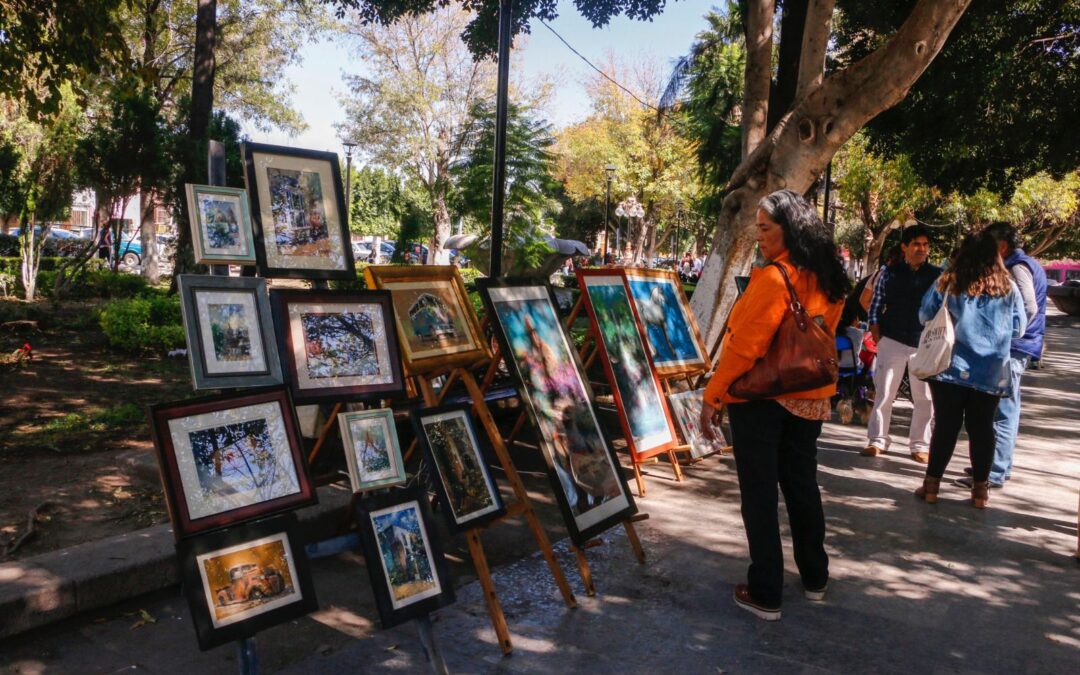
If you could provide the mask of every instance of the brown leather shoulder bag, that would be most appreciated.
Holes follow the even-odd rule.
[[[838,365],[835,337],[810,317],[800,302],[784,267],[777,263],[770,263],[780,270],[790,295],[788,307],[767,353],[754,364],[751,369],[734,381],[729,388],[729,394],[742,399],[753,400],[779,397],[785,394],[810,390],[836,383],[838,378]]]

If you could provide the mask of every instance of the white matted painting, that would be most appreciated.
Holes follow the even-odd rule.
[[[716,453],[722,453],[728,444],[720,427],[716,425],[712,425],[714,440],[706,439],[701,430],[700,419],[704,389],[671,394],[668,399],[674,416],[677,420],[685,439],[690,446],[690,454],[692,458],[699,458]]]

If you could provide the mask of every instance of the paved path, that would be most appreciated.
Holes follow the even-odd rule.
[[[600,595],[588,599],[577,584],[580,608],[565,610],[539,557],[531,555],[499,568],[495,577],[516,645],[513,657],[500,658],[476,582],[460,587],[458,604],[438,612],[435,629],[452,672],[602,672],[606,673],[849,672],[1075,673],[1080,660],[1080,567],[1074,559],[1080,464],[1080,327],[1075,320],[1053,317],[1045,368],[1025,376],[1024,416],[1014,478],[1005,489],[992,491],[989,509],[976,512],[963,489],[946,484],[937,505],[920,503],[911,496],[924,470],[910,460],[901,441],[888,456],[860,458],[864,429],[827,423],[819,454],[833,576],[827,602],[813,605],[802,598],[790,554],[783,621],[769,625],[736,608],[729,599],[733,584],[743,579],[747,562],[732,460],[712,458],[687,470],[687,484],[673,484],[663,466],[651,469],[649,497],[638,503],[652,518],[639,526],[650,561],[636,565],[620,530],[607,533],[604,546],[589,551]],[[102,616],[73,621],[0,645],[0,673],[86,672],[229,673],[236,667],[232,648],[198,653],[183,600],[173,591],[139,599]],[[426,665],[413,625],[377,632],[365,573],[357,556],[346,554],[314,564],[321,611],[303,620],[268,631],[260,637],[263,672],[308,673],[377,671],[424,672]],[[133,628],[139,608],[146,608],[158,622]],[[947,474],[956,478],[965,464],[961,447]],[[564,567],[574,569],[562,543]]]

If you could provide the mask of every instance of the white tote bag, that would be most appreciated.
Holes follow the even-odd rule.
[[[942,299],[942,305],[934,317],[923,329],[917,351],[912,357],[908,365],[909,373],[920,380],[924,380],[942,372],[950,366],[955,337],[953,325],[947,307],[947,297]]]

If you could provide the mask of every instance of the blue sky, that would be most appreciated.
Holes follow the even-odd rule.
[[[705,27],[703,17],[715,3],[699,0],[670,0],[665,11],[651,22],[632,21],[625,18],[617,18],[604,28],[594,29],[577,11],[569,0],[559,0],[560,17],[550,25],[594,64],[600,65],[609,51],[624,60],[656,60],[668,67],[677,58],[687,52],[696,34]],[[310,44],[304,50],[302,63],[289,69],[286,75],[296,88],[292,102],[310,127],[304,133],[292,138],[279,131],[266,133],[247,128],[248,135],[255,141],[321,150],[342,152],[333,124],[344,121],[344,111],[337,99],[346,90],[342,74],[359,72],[361,65],[352,58],[344,41]],[[550,121],[560,128],[588,116],[589,103],[582,82],[595,72],[570,51],[543,25],[535,21],[525,47],[512,55],[512,67],[522,69],[527,79],[542,75],[552,76],[558,84],[550,109]]]

